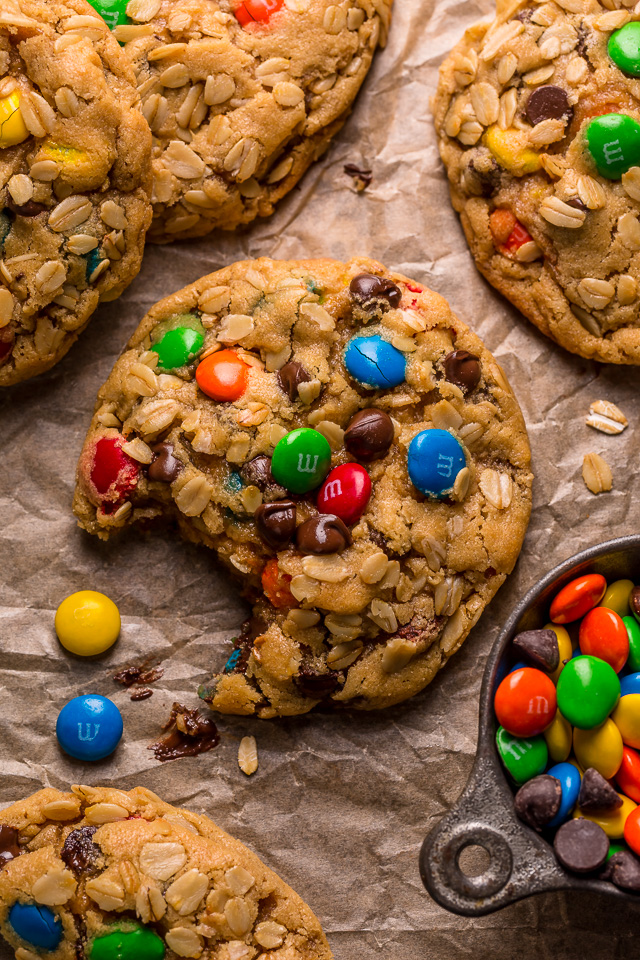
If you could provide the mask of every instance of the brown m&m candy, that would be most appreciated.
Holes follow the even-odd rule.
[[[296,530],[296,507],[294,502],[290,500],[283,500],[260,505],[254,514],[257,530],[261,537],[267,544],[275,549],[280,549],[290,542]]]
[[[320,555],[340,552],[353,542],[351,535],[347,527],[339,517],[331,514],[324,514],[312,518],[306,521],[297,528],[296,535],[296,547],[303,553]]]
[[[295,361],[290,361],[279,370],[277,374],[277,380],[280,387],[289,397],[292,402],[296,400],[298,396],[298,387],[302,383],[311,381],[312,377],[310,375],[301,364]]]
[[[513,644],[517,651],[533,666],[548,672],[553,672],[559,665],[559,649],[558,640],[555,632],[549,629],[522,631],[513,640]]]
[[[350,454],[359,460],[367,462],[379,459],[385,456],[394,440],[394,428],[392,420],[386,412],[375,408],[368,408],[358,412],[349,423],[344,436],[345,447]]]
[[[473,391],[479,383],[481,375],[481,370],[478,357],[465,350],[460,349],[450,352],[444,359],[444,369],[446,379],[460,387],[466,393]]]
[[[560,87],[553,85],[547,85],[536,88],[528,98],[525,110],[527,118],[533,126],[545,120],[552,119],[558,119],[572,115],[572,109],[569,104],[567,93]]]
[[[587,814],[607,813],[619,808],[623,805],[623,800],[607,780],[595,768],[588,768],[582,777],[578,799],[578,805],[581,811]]]
[[[182,462],[174,456],[174,450],[173,445],[167,442],[162,442],[151,447],[152,451],[155,455],[155,459],[150,465],[148,471],[148,476],[150,480],[172,483],[176,480],[183,468]]]
[[[362,273],[353,278],[350,284],[350,292],[355,300],[368,311],[374,311],[377,304],[385,309],[398,307],[402,298],[402,292],[398,286],[390,280],[371,274]]]
[[[3,824],[0,828],[0,867],[19,856],[21,852],[18,841],[19,834],[17,830]]]
[[[575,873],[589,873],[595,871],[605,862],[609,849],[609,841],[603,829],[597,823],[581,818],[568,821],[561,826],[556,833],[553,844],[556,857],[564,868]]]
[[[516,793],[514,804],[516,813],[521,820],[534,829],[539,831],[554,818],[559,811],[562,797],[562,788],[559,780],[552,776],[540,775],[526,782]]]

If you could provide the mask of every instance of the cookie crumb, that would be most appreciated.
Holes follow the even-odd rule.
[[[246,736],[241,740],[238,751],[238,764],[243,773],[250,777],[258,768],[258,762],[257,745],[255,737],[251,736]]]
[[[612,473],[611,469],[607,463],[599,454],[594,453],[590,453],[585,455],[583,462],[582,475],[587,488],[594,494],[610,491],[612,488]]]
[[[348,163],[344,165],[344,173],[353,178],[354,186],[357,192],[364,192],[370,185],[373,179],[372,170],[363,169],[352,163]]]
[[[586,424],[604,433],[615,435],[620,434],[628,425],[628,420],[621,410],[613,402],[602,400],[598,400],[590,404],[590,412],[586,419]]]

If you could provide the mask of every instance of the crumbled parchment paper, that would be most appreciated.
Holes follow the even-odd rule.
[[[640,909],[588,895],[546,895],[477,920],[459,919],[436,906],[424,892],[418,873],[418,851],[426,832],[457,799],[470,770],[476,742],[477,700],[485,658],[510,607],[552,565],[588,545],[635,529],[640,497],[637,370],[600,366],[567,354],[546,340],[479,277],[447,195],[428,106],[441,60],[468,24],[491,13],[491,0],[397,0],[389,47],[379,55],[346,129],[274,216],[243,234],[148,250],[140,277],[118,302],[100,308],[90,327],[64,361],[46,375],[0,396],[0,473],[0,803],[7,804],[45,785],[66,789],[70,782],[149,787],[168,801],[204,812],[251,847],[307,900],[323,921],[337,960],[563,960],[636,958]],[[317,715],[279,722],[220,719],[221,746],[199,757],[159,765],[146,746],[156,738],[174,700],[196,707],[196,686],[225,661],[226,645],[247,612],[233,585],[206,550],[157,534],[124,536],[106,545],[78,531],[70,511],[75,466],[97,391],[136,324],[153,302],[230,261],[250,256],[345,258],[369,255],[441,292],[500,360],[516,390],[529,427],[536,473],[534,515],[517,569],[461,650],[424,695],[382,714]],[[54,730],[58,711],[69,698],[92,690],[112,697],[124,713],[125,737],[113,759],[91,767],[69,760],[58,751]],[[52,631],[55,608],[67,594],[85,588],[105,591],[119,604],[125,624],[118,645],[98,662],[75,660],[61,650]],[[132,704],[127,690],[112,681],[113,672],[151,656],[162,661],[166,671],[151,699]],[[583,423],[591,401],[602,398],[616,401],[631,422],[622,436],[598,434]],[[582,456],[592,451],[602,454],[614,470],[613,492],[594,497],[581,481]],[[250,779],[237,767],[238,744],[244,735],[256,735],[261,763]],[[350,163],[373,173],[371,185],[361,193],[343,167]]]

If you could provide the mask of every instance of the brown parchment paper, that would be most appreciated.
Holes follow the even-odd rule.
[[[548,342],[477,275],[449,200],[428,108],[440,61],[468,24],[491,13],[491,0],[397,0],[389,47],[379,55],[346,129],[271,220],[259,223],[245,234],[148,250],[140,277],[118,302],[100,308],[89,328],[63,362],[45,376],[5,392],[0,401],[0,804],[7,804],[45,785],[66,789],[70,782],[150,787],[167,800],[205,813],[250,846],[306,899],[324,923],[337,960],[423,960],[588,958],[618,960],[639,956],[640,909],[588,896],[548,895],[477,920],[459,919],[436,906],[421,888],[417,857],[425,833],[456,800],[469,774],[476,743],[477,701],[484,660],[510,606],[552,565],[589,544],[637,529],[639,485],[638,370],[599,366],[569,355]],[[147,749],[176,699],[196,707],[196,686],[225,660],[226,642],[247,613],[233,586],[207,551],[161,535],[127,535],[106,545],[78,531],[70,511],[75,466],[97,391],[130,333],[153,302],[226,263],[249,256],[346,258],[360,254],[374,257],[442,293],[502,362],[515,388],[529,426],[536,475],[534,512],[525,547],[515,572],[456,657],[422,696],[382,714],[315,715],[278,723],[221,719],[222,745],[206,755],[161,765]],[[59,753],[54,732],[57,713],[67,700],[86,691],[112,696],[124,714],[125,737],[113,759],[94,766],[74,762]],[[100,662],[69,658],[59,647],[52,627],[55,608],[66,595],[84,587],[104,591],[117,602],[124,618],[121,640]],[[115,670],[150,656],[162,661],[166,673],[149,701],[135,703],[111,680]],[[583,424],[590,401],[610,398],[626,412],[631,424],[622,436],[608,438]],[[587,491],[579,474],[584,453],[602,452],[614,470],[614,490],[596,498]],[[248,780],[236,763],[239,739],[250,732],[258,738],[260,767]],[[373,169],[373,183],[359,196],[342,169],[346,162]]]

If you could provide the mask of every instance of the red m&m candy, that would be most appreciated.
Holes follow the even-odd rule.
[[[358,464],[348,463],[337,467],[330,472],[319,491],[317,499],[318,510],[322,513],[334,514],[349,525],[355,524],[362,515],[365,510],[371,494],[371,481],[366,470]]]
[[[518,737],[531,737],[541,733],[552,723],[556,714],[556,689],[550,677],[537,669],[525,667],[512,672],[501,682],[495,695],[494,705],[496,716],[500,725],[509,733]]]
[[[235,15],[238,21],[243,27],[253,22],[267,22],[272,14],[280,10],[285,0],[244,0],[235,11]]]
[[[628,746],[624,746],[623,753],[622,762],[615,776],[618,785],[621,791],[637,803],[640,803],[640,754]]]
[[[606,580],[602,575],[590,574],[578,578],[570,582],[560,591],[551,604],[550,615],[551,622],[562,624],[574,621],[580,618],[599,603],[605,593],[607,586]]]
[[[121,436],[113,437],[100,437],[95,446],[93,460],[90,470],[90,481],[101,499],[115,501],[123,499],[125,495],[136,487],[139,474],[139,467],[136,461],[127,454],[122,448],[125,441]]]
[[[621,617],[614,611],[605,607],[595,607],[588,612],[580,624],[579,635],[579,643],[580,649],[583,654],[597,657],[607,662],[618,673],[626,663],[629,653],[629,641],[626,627]]]

